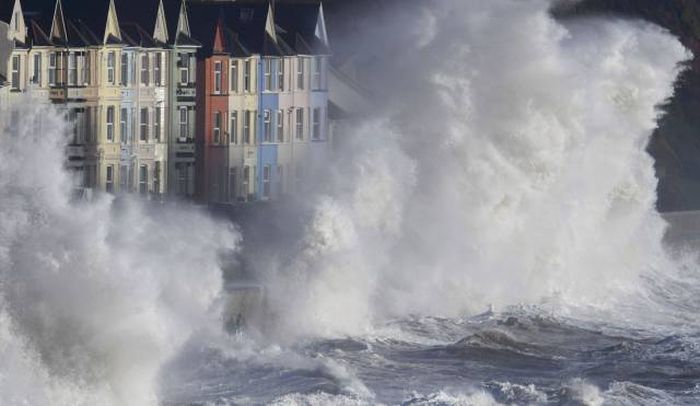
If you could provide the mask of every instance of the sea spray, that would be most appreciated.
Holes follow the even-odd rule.
[[[657,180],[646,147],[660,113],[656,107],[671,96],[679,64],[690,56],[677,40],[660,28],[643,22],[603,18],[558,22],[549,13],[551,2],[542,0],[450,1],[411,3],[394,11],[397,18],[379,17],[363,32],[371,41],[355,36],[347,40],[362,44],[355,59],[368,61],[367,87],[379,90],[378,120],[361,123],[336,137],[340,145],[324,171],[317,171],[318,192],[301,197],[316,204],[304,233],[296,238],[297,253],[275,263],[252,258],[265,284],[281,336],[362,334],[379,321],[411,314],[459,316],[520,303],[535,304],[545,302],[571,306],[594,304],[604,309],[642,292],[641,273],[673,271],[674,265],[667,257],[661,242],[665,224],[655,209]]]
[[[71,199],[72,177],[64,168],[67,124],[53,107],[39,107],[28,99],[0,112],[8,126],[1,135],[0,164],[0,350],[0,404],[60,405],[99,404],[154,405],[158,403],[158,375],[161,367],[196,330],[218,328],[223,324],[214,306],[223,286],[218,256],[223,250],[234,250],[238,243],[238,234],[229,224],[216,222],[199,210],[145,203],[136,199],[126,199],[117,206],[110,195],[96,195],[93,202],[76,202]]]

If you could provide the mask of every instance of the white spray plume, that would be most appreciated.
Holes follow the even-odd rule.
[[[552,2],[541,0],[449,0],[396,8],[395,14],[366,30],[365,53],[371,86],[387,107],[376,113],[384,119],[354,124],[341,135],[344,144],[333,158],[324,188],[295,258],[264,267],[273,313],[278,313],[282,335],[338,335],[363,333],[379,320],[415,314],[458,316],[482,311],[488,307],[557,300],[561,303],[611,305],[617,296],[638,290],[640,273],[671,266],[661,244],[665,224],[655,209],[656,183],[652,159],[645,150],[660,113],[656,107],[671,96],[680,63],[690,56],[680,43],[661,28],[642,22],[590,18],[559,22],[548,13]]]
[[[7,405],[155,405],[158,399],[158,376],[160,368],[196,330],[221,325],[213,306],[221,292],[222,276],[217,257],[221,249],[236,249],[238,233],[229,226],[218,224],[204,214],[194,210],[144,205],[138,201],[128,200],[116,209],[112,199],[103,195],[90,204],[71,202],[71,177],[63,168],[66,122],[51,107],[41,108],[27,99],[7,111],[0,112],[11,126],[0,134],[0,324],[0,404]]]

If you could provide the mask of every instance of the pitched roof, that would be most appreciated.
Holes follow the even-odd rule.
[[[293,47],[297,53],[314,55],[331,53],[325,43],[316,34],[316,30],[318,22],[320,10],[320,2],[305,4],[300,4],[280,3],[275,6],[275,20],[277,24],[284,28],[284,32],[280,34],[286,43]]]
[[[279,43],[278,38],[272,38],[266,30],[268,4],[248,4],[226,3],[211,1],[188,4],[190,23],[193,37],[202,44],[201,54],[209,55],[213,52],[215,33],[214,27],[217,21],[222,21],[224,32],[225,49],[229,54],[245,56],[251,54],[272,55],[287,55],[291,49]]]
[[[130,46],[149,48],[159,47],[160,44],[142,27],[135,23],[127,23],[129,22],[120,24],[123,41]]]
[[[159,4],[159,0],[138,0],[138,2],[131,0],[115,0],[115,6],[120,24],[121,26],[125,23],[133,23],[138,25],[148,33],[152,35],[155,29],[156,20]],[[64,0],[68,1],[72,0]]]
[[[102,38],[105,38],[105,33],[108,21],[110,0],[63,0],[64,12],[65,18],[74,21],[77,26],[83,26],[97,38],[102,42]],[[109,35],[106,39],[106,44],[118,44],[122,42],[113,35]],[[126,1],[122,0],[121,2],[126,3]]]

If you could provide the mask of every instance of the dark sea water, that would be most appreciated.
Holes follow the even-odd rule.
[[[260,354],[245,356],[228,356],[219,350],[205,349],[194,351],[178,362],[189,364],[189,369],[179,368],[178,385],[167,388],[169,404],[353,404],[456,405],[509,404],[596,405],[602,404],[631,405],[699,404],[700,395],[700,334],[661,335],[643,331],[625,330],[543,314],[532,308],[501,314],[487,314],[463,320],[424,318],[396,321],[384,326],[384,336],[311,341],[286,349],[275,347],[255,350]]]

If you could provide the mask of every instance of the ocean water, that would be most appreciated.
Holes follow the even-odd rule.
[[[184,202],[159,205],[98,195],[92,202],[75,201],[70,194],[73,176],[62,167],[69,125],[57,111],[28,100],[0,108],[4,125],[0,135],[0,405],[408,404],[427,405],[547,404],[568,405],[655,405],[700,403],[700,294],[697,241],[692,230],[675,240],[664,240],[669,225],[655,209],[657,183],[652,160],[645,148],[688,52],[666,31],[643,22],[606,17],[557,21],[550,16],[550,0],[445,0],[408,4],[389,15],[367,16],[368,25],[353,37],[333,39],[356,48],[369,88],[374,90],[374,114],[342,124],[329,162],[315,162],[302,198],[267,208],[263,215],[231,219]],[[253,294],[231,306],[231,287]],[[243,316],[226,322],[232,312]]]

